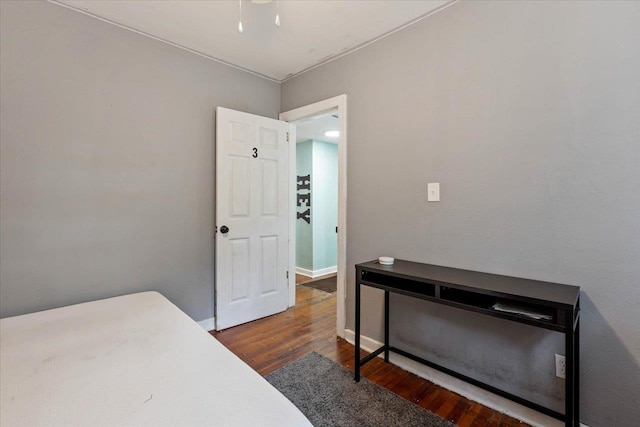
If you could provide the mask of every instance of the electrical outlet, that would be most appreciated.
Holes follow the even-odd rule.
[[[565,356],[557,354],[555,354],[555,361],[556,375],[557,377],[565,379],[566,377],[566,367]]]

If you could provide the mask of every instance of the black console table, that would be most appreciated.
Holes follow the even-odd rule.
[[[360,367],[384,352],[384,360],[388,363],[390,351],[419,362],[563,421],[567,427],[579,427],[579,303],[580,287],[471,271],[399,260],[393,265],[389,266],[373,261],[356,265],[355,340],[355,380],[360,381]],[[389,345],[389,292],[401,294],[487,315],[564,333],[566,350],[565,415],[449,369]],[[361,306],[361,289],[362,285],[384,290],[384,345],[360,360]]]

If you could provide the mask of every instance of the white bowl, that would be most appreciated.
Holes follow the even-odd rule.
[[[378,262],[383,265],[393,265],[395,260],[393,257],[384,256],[380,256],[382,257],[379,257]]]

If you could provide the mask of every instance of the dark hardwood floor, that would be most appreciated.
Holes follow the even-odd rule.
[[[314,351],[352,370],[354,365],[354,347],[343,339],[336,337],[336,294],[331,294],[301,285],[297,289],[296,306],[282,313],[219,332],[211,332],[215,337],[259,373],[265,375],[310,352]],[[429,382],[394,365],[384,363],[382,359],[376,358],[362,368],[362,376],[462,427],[523,427],[527,425],[513,418],[478,404]],[[368,353],[362,352],[361,358]]]

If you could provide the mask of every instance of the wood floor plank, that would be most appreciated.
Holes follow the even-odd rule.
[[[435,413],[443,418],[448,419],[447,417],[460,400],[459,396],[456,395],[452,393],[448,394],[447,398],[438,409],[433,412]]]
[[[426,386],[418,396],[416,396],[415,403],[420,406],[425,407],[428,403],[438,391],[440,387],[428,381],[424,381]]]
[[[461,397],[451,411],[444,417],[442,417],[458,425],[460,420],[467,412],[471,407],[471,402]]]
[[[471,423],[470,427],[485,427],[489,425],[489,420],[495,413],[494,411],[487,407],[482,406],[478,414]]]
[[[437,411],[445,402],[451,395],[446,390],[442,388],[438,388],[435,393],[434,392],[430,400],[426,401],[423,407],[431,411],[432,412],[437,413]]]
[[[336,336],[336,294],[331,294],[304,286],[297,286],[296,291],[296,305],[284,312],[218,332],[212,332],[212,335],[263,376],[312,351],[316,352],[351,370],[354,368],[354,347],[345,340]],[[461,427],[526,427],[526,424],[458,395],[391,364],[386,363],[380,358],[376,358],[363,366],[361,372],[362,377],[386,388],[402,397],[455,423]],[[362,351],[361,358],[369,353]]]
[[[404,397],[412,402],[418,404],[422,396],[426,393],[426,391],[431,389],[434,385],[429,382],[422,379],[418,377],[418,381],[415,387]]]
[[[425,382],[420,378],[413,374],[409,373],[407,376],[392,389],[393,392],[406,399],[412,401],[421,384]]]
[[[497,413],[492,414],[488,421],[487,427],[507,427],[502,424],[503,420],[504,414],[499,413],[495,412]]]
[[[466,413],[462,415],[456,423],[459,427],[472,427],[472,424],[479,415],[483,407],[479,403],[471,402],[470,406]]]

